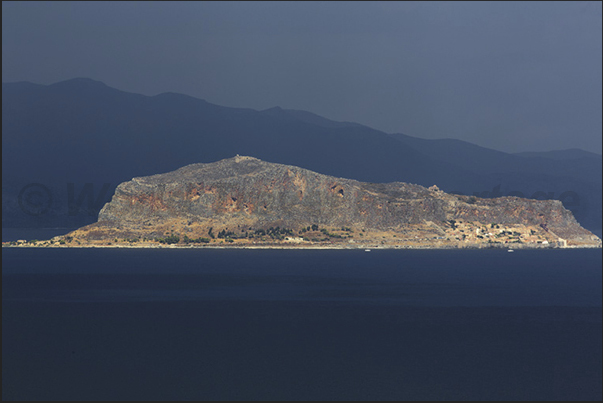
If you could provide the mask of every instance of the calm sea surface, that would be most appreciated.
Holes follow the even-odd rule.
[[[374,250],[368,253],[360,250],[193,250],[119,249],[3,249],[2,254],[2,354],[3,400],[403,400],[602,400],[602,250],[518,250],[511,254],[504,250]]]

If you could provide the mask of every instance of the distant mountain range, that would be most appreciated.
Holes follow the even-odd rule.
[[[511,195],[562,200],[584,227],[593,230],[601,229],[601,155],[579,150],[510,154],[451,139],[427,140],[400,134],[388,134],[357,123],[333,121],[306,111],[273,108],[262,111],[218,106],[196,98],[180,94],[166,93],[152,97],[120,91],[95,80],[78,78],[46,86],[26,82],[2,83],[2,199],[3,227],[77,227],[94,222],[104,203],[109,201],[117,185],[132,178],[171,171],[188,164],[215,161],[239,154],[252,156],[271,162],[297,166],[332,176],[350,178],[365,182],[405,182],[427,186],[436,185],[444,191],[484,197]]]

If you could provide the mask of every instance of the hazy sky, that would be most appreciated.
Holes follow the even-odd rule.
[[[190,2],[2,2],[2,82],[25,81],[48,84],[76,77],[89,77],[126,91],[152,95],[167,91],[192,95],[219,105],[265,109],[275,106],[312,111],[327,118],[361,123],[391,133],[399,132],[423,138],[456,138],[504,151],[542,151],[572,147],[602,153],[602,2]]]

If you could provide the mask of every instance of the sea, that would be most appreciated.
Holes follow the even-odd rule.
[[[220,249],[79,249],[2,248],[2,400],[565,400],[602,400],[602,249],[500,250],[244,250]]]

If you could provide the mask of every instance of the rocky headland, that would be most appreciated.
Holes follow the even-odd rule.
[[[205,247],[238,247],[435,248],[501,247],[510,248],[585,247],[601,247],[601,239],[581,227],[570,212],[558,200],[533,200],[514,197],[487,199],[446,193],[433,186],[429,188],[401,182],[387,183],[368,183],[324,175],[297,167],[265,162],[252,157],[237,156],[216,162],[193,164],[168,173],[136,178],[120,184],[112,198],[101,210],[97,222],[51,240],[35,242],[35,246],[75,247],[80,246],[109,246],[156,247],[160,246]],[[10,243],[17,246],[33,246],[32,242],[21,241]]]

